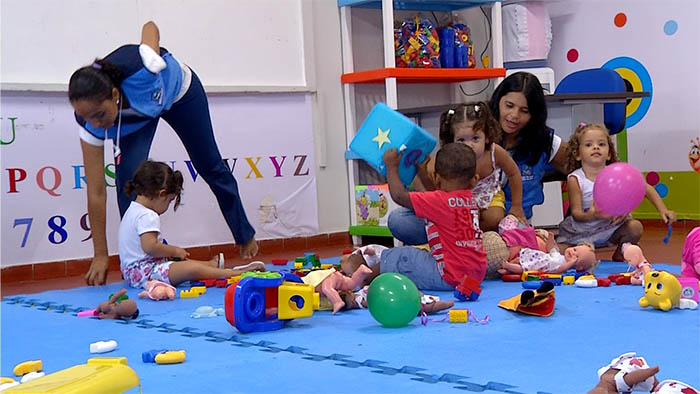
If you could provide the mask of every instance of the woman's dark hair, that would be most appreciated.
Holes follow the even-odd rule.
[[[69,100],[72,102],[79,100],[102,101],[112,98],[112,89],[115,87],[119,88],[124,78],[122,71],[117,67],[106,60],[96,59],[92,65],[83,67],[74,72],[69,81]]]
[[[441,114],[439,136],[441,146],[454,142],[454,126],[458,124],[471,121],[475,122],[473,126],[473,130],[484,132],[486,142],[485,147],[487,151],[491,149],[491,144],[500,141],[501,129],[496,119],[492,116],[488,106],[484,101],[461,104]]]
[[[137,195],[143,195],[149,198],[158,198],[160,191],[164,189],[166,194],[176,194],[174,209],[176,210],[180,203],[181,193],[183,189],[183,177],[181,171],[175,171],[165,163],[149,160],[142,162],[136,170],[131,180],[127,181],[124,188],[124,192],[131,197],[134,193]]]
[[[511,92],[520,92],[525,96],[529,112],[531,117],[528,123],[519,131],[517,144],[512,155],[515,161],[525,161],[528,165],[533,166],[539,161],[544,152],[548,162],[551,150],[552,136],[550,129],[546,126],[547,110],[542,86],[535,75],[525,72],[517,72],[506,77],[495,90],[489,102],[492,114],[500,125],[500,115],[499,104],[502,97]],[[504,145],[502,139],[500,144]]]

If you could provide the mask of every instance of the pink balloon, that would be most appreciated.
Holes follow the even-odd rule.
[[[596,209],[606,214],[614,216],[626,215],[636,208],[641,202],[645,195],[646,183],[641,173],[633,166],[626,163],[617,162],[609,165],[598,174],[594,183],[593,197]]]

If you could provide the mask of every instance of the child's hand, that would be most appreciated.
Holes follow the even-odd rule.
[[[396,148],[391,148],[384,153],[383,159],[385,164],[387,168],[398,168],[401,158]]]
[[[421,163],[420,164],[417,160],[414,164],[419,168],[417,169],[426,173],[428,172],[428,165],[431,159],[432,158],[428,155],[427,154],[423,162]]]
[[[181,260],[186,260],[189,256],[189,254],[185,249],[177,247],[174,247],[174,252],[172,256],[171,257]]]
[[[663,223],[669,224],[674,222],[677,220],[676,215],[674,211],[668,210],[667,209],[660,212],[661,219],[665,222]]]

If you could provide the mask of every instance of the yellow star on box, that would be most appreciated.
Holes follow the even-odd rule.
[[[390,134],[390,128],[385,131],[384,131],[380,128],[378,128],[377,136],[375,136],[372,140],[372,141],[376,141],[379,145],[379,149],[381,149],[384,143],[389,143],[391,142],[388,137],[389,132]]]

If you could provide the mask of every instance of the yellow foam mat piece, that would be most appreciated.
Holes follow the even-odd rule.
[[[129,367],[125,357],[107,357],[105,358],[94,358],[88,359],[87,363],[71,367],[5,390],[3,393],[90,393],[98,394],[117,393],[126,391],[139,385],[139,391],[141,391],[139,378],[135,371]]]

